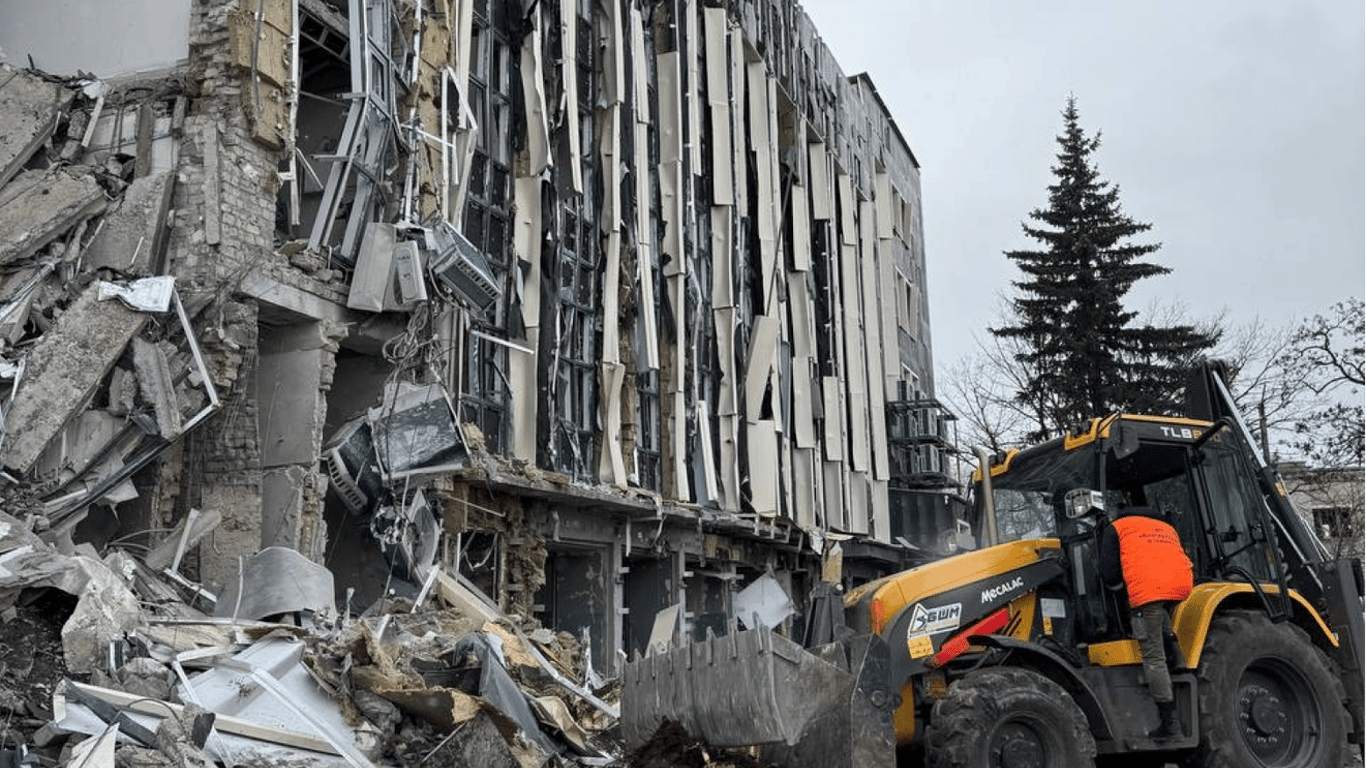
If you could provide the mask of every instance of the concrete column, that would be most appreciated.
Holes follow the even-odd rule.
[[[319,456],[324,437],[327,399],[335,366],[336,336],[327,322],[308,321],[288,326],[262,328],[260,333],[257,390],[261,444],[262,496],[260,527],[260,547],[289,546],[320,562],[325,550],[326,534],[321,501],[326,489],[325,475],[320,471]]]

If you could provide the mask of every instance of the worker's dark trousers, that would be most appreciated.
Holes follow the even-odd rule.
[[[1156,601],[1134,609],[1132,615],[1132,624],[1133,632],[1139,644],[1144,667],[1145,676],[1154,700],[1159,703],[1173,702],[1173,692],[1170,676],[1166,662],[1163,640],[1163,632],[1170,629],[1170,616],[1165,601]]]

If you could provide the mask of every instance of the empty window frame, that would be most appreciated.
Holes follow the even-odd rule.
[[[504,287],[503,296],[486,316],[473,319],[472,330],[499,339],[507,339],[508,298],[513,292],[507,288],[511,269],[511,212],[512,100],[514,92],[510,40],[511,19],[502,3],[489,0],[475,0],[470,55],[470,81],[466,100],[479,136],[470,163],[461,228],[464,238],[486,255],[495,282]],[[476,336],[466,345],[461,418],[479,425],[491,451],[500,452],[507,450],[510,392],[506,376],[508,347]]]

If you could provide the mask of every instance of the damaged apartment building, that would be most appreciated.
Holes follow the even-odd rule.
[[[947,413],[934,402],[918,163],[867,75],[845,77],[801,7],[791,0],[142,0],[91,16],[63,13],[61,3],[7,7],[0,30],[0,393],[4,506],[58,542],[180,543],[184,584],[223,615],[250,559],[268,547],[292,549],[331,574],[337,610],[359,613],[381,596],[442,588],[444,574],[464,575],[514,617],[581,637],[600,671],[657,640],[724,632],[733,619],[801,623],[802,596],[835,561],[850,584],[899,569],[953,528]]]

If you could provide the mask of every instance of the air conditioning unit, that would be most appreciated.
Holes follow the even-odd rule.
[[[332,487],[347,507],[354,512],[366,512],[379,502],[385,491],[385,485],[376,461],[371,429],[367,421],[362,417],[347,423],[324,445],[322,453]]]
[[[407,382],[386,385],[381,406],[369,409],[368,419],[373,436],[373,449],[382,478],[391,483],[401,480],[447,473],[463,467],[468,463],[469,454],[452,403],[441,384],[414,384]]]
[[[406,311],[414,308],[428,299],[419,248],[417,242],[405,241],[397,244],[394,251],[394,285],[398,307]]]
[[[942,470],[939,451],[935,446],[929,445],[923,445],[919,447],[919,456],[920,472],[925,473],[941,473]]]
[[[392,311],[410,311],[428,299],[418,244],[411,241],[399,241],[395,225],[373,221],[366,228],[355,263],[355,269],[347,302],[349,308],[375,312]]]
[[[501,294],[485,255],[448,223],[439,220],[428,231],[428,246],[435,254],[430,266],[433,276],[454,291],[480,311],[486,311],[491,308]]]

